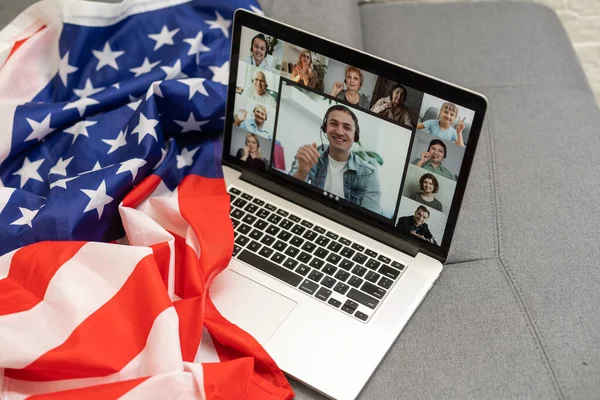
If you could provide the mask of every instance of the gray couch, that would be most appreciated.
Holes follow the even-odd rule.
[[[600,179],[594,169],[600,165],[600,112],[565,31],[553,11],[544,6],[526,3],[412,4],[383,3],[359,4],[346,0],[261,0],[267,15],[310,31],[484,93],[490,104],[448,263],[440,279],[381,364],[362,393],[360,399],[466,398],[481,399],[495,398],[600,399]],[[321,399],[320,395],[297,383],[292,383],[299,399]]]

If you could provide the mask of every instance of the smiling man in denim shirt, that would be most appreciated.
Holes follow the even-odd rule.
[[[328,109],[325,115],[321,129],[327,136],[330,145],[326,148],[317,148],[316,143],[303,146],[298,149],[290,174],[296,178],[320,188],[339,197],[366,208],[381,215],[381,208],[380,204],[381,194],[377,170],[372,165],[358,157],[351,151],[353,144],[359,140],[359,127],[357,117],[350,109],[342,105],[334,105]]]

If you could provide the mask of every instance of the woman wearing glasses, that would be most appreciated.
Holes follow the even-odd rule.
[[[297,63],[294,65],[291,79],[295,82],[302,84],[313,89],[315,88],[318,78],[316,73],[313,68],[313,62],[311,53],[307,50],[303,50],[299,55]]]

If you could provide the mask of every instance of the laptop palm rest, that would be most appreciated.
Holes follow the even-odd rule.
[[[265,345],[277,329],[296,306],[296,302],[262,285],[231,270],[225,270],[216,277],[210,289],[210,296],[218,310],[227,319],[252,335],[261,345]]]

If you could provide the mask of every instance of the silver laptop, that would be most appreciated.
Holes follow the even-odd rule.
[[[228,96],[223,147],[224,173],[231,199],[231,216],[235,231],[234,255],[226,271],[217,277],[210,294],[223,315],[256,337],[285,373],[333,399],[355,399],[439,276],[449,249],[488,102],[482,95],[258,15],[238,9],[234,19]]]

